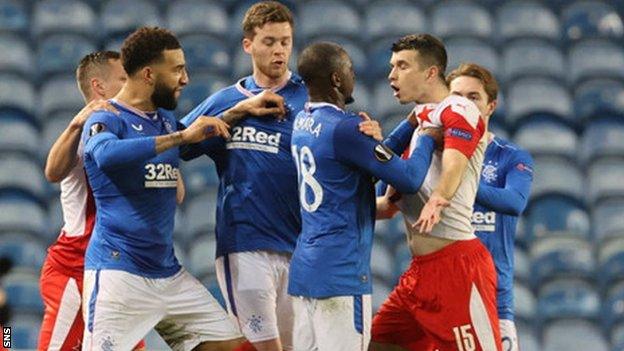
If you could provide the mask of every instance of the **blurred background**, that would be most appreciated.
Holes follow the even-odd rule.
[[[296,15],[295,52],[313,40],[331,40],[344,45],[353,59],[358,78],[353,109],[369,111],[389,132],[411,106],[398,106],[386,81],[391,42],[403,34],[428,31],[444,39],[450,58],[449,71],[463,61],[473,61],[493,70],[501,86],[500,107],[491,122],[493,132],[530,150],[535,160],[535,177],[530,203],[520,222],[516,244],[516,316],[521,350],[624,350],[624,48],[624,1],[544,0],[540,1],[466,0],[381,0],[283,1]],[[162,25],[177,33],[185,51],[191,81],[182,95],[177,113],[179,118],[212,93],[251,72],[251,63],[240,47],[242,16],[253,1],[149,0],[42,0],[0,0],[0,255],[12,259],[13,269],[0,280],[12,310],[13,348],[35,349],[43,307],[39,294],[38,278],[46,247],[54,241],[62,225],[58,187],[47,183],[42,172],[48,149],[83,103],[74,80],[74,69],[82,56],[97,49],[118,49],[125,36],[140,25]],[[214,219],[217,179],[212,162],[205,158],[181,165],[187,186],[187,199],[176,215],[176,252],[182,263],[214,293],[219,295],[214,272]],[[384,300],[411,259],[404,240],[402,219],[378,222],[373,252],[374,308]],[[147,337],[148,349],[167,349],[154,332]]]

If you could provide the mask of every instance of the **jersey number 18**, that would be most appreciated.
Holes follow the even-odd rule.
[[[320,184],[314,177],[316,170],[316,163],[313,154],[309,147],[305,146],[301,147],[301,149],[298,153],[296,145],[292,145],[292,153],[297,169],[299,181],[299,191],[301,206],[308,212],[315,212],[321,204],[323,199],[323,190]],[[307,190],[309,187],[312,191],[313,197],[313,201],[309,202],[307,195]]]

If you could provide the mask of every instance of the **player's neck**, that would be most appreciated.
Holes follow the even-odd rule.
[[[139,110],[147,112],[154,111],[157,109],[151,99],[151,94],[143,86],[139,86],[129,80],[115,97],[116,100],[124,104]]]
[[[450,91],[448,87],[444,84],[440,82],[431,86],[431,89],[429,89],[427,94],[420,101],[416,102],[420,104],[433,103],[439,103],[445,99],[449,95]]]
[[[271,89],[283,85],[285,81],[289,79],[289,71],[286,71],[283,75],[278,78],[272,78],[264,74],[258,70],[254,70],[253,74],[253,78],[256,84],[260,87],[266,89]]]
[[[327,91],[314,91],[308,87],[309,91],[309,102],[314,103],[329,103],[335,105],[340,108],[344,110],[346,105],[345,102],[345,98],[338,93],[333,90]]]

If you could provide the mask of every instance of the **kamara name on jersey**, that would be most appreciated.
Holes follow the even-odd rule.
[[[322,127],[322,123],[318,123],[310,116],[300,118],[296,119],[294,125],[294,130],[299,130],[306,131],[318,138],[320,134]]]
[[[493,232],[496,230],[496,214],[494,211],[482,212],[478,211],[474,211],[472,217],[472,222],[473,226],[476,231]]]
[[[171,165],[170,164],[162,163],[155,164],[153,163],[149,163],[145,165],[145,188],[173,188],[177,187],[177,182],[179,174],[179,170]]]
[[[259,131],[255,128],[250,126],[237,126],[232,129],[232,136],[226,145],[227,149],[246,149],[266,152],[278,154],[279,150],[279,146],[282,134],[280,133],[268,133],[263,131]]]

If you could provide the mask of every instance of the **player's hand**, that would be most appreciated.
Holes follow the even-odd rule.
[[[365,112],[360,112],[359,115],[363,121],[359,125],[359,131],[366,135],[371,137],[376,140],[380,142],[383,140],[382,130],[380,125],[378,121],[374,120]]]
[[[264,90],[263,92],[239,102],[235,107],[236,110],[241,113],[250,114],[256,116],[277,116],[278,120],[284,118],[286,114],[286,110],[283,97],[269,90]]]
[[[444,133],[442,128],[427,127],[429,128],[424,128],[419,130],[419,134],[422,135],[426,135],[430,136],[434,139],[436,146],[438,150],[443,150],[444,144]]]
[[[201,116],[195,120],[192,124],[181,132],[183,144],[197,143],[211,137],[218,136],[228,139],[230,136],[229,130],[229,125],[217,117]]]
[[[442,210],[450,205],[450,202],[444,198],[435,194],[433,194],[422,209],[418,220],[411,226],[419,231],[418,232],[425,234],[429,234],[432,230],[435,225],[440,222],[441,218],[441,214]]]
[[[105,100],[93,100],[80,110],[74,117],[70,123],[71,126],[82,128],[89,117],[93,113],[97,111],[109,111],[119,115],[119,112],[109,101]]]

